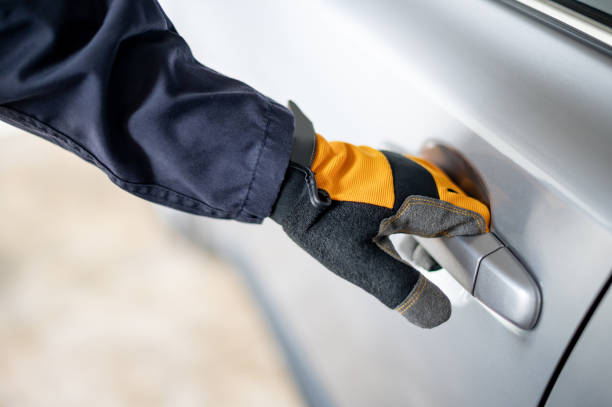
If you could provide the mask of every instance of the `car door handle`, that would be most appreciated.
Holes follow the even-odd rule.
[[[482,235],[430,238],[414,236],[427,252],[444,268],[471,294],[491,310],[518,327],[529,330],[536,326],[542,305],[541,290],[533,277],[505,244],[493,233],[480,234]],[[419,154],[439,166],[469,195],[488,203],[488,196],[485,182],[460,152],[449,146],[432,140],[425,144]]]
[[[535,327],[540,313],[542,301],[540,289],[533,277],[503,242],[492,233],[481,234],[483,235],[430,238],[414,236],[427,252],[445,269],[472,295],[493,311],[520,328],[529,330]]]

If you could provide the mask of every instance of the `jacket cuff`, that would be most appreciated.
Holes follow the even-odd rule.
[[[252,223],[261,223],[265,217],[269,216],[279,193],[281,184],[288,166],[290,154],[292,150],[294,127],[294,119],[292,113],[286,108],[271,100],[267,115],[267,123],[260,153],[242,210],[238,214],[236,220]]]

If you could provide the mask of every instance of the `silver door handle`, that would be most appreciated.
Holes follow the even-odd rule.
[[[542,299],[540,289],[532,276],[504,244],[492,233],[481,234],[483,235],[433,238],[414,237],[435,260],[445,269],[471,294],[492,310],[510,322],[523,329],[533,329],[537,323],[541,308]]]

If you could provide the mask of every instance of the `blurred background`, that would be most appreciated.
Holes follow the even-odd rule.
[[[43,140],[0,123],[0,360],[0,407],[46,406],[301,406],[301,401],[268,325],[244,281],[234,268],[176,232],[153,206],[124,192],[110,183],[100,171],[71,154]]]
[[[374,399],[386,406],[421,398],[435,387],[426,378],[414,379],[414,388],[396,386],[407,366],[422,363],[409,353],[397,354],[409,324],[374,299],[329,272],[290,241],[272,221],[256,226],[186,215],[144,202],[115,187],[98,170],[69,153],[34,136],[0,124],[0,349],[0,406],[158,406],[294,406],[371,405]],[[294,3],[271,0],[252,2],[241,0],[161,0],[162,6],[201,62],[218,71],[241,80],[282,103],[293,97],[316,123],[316,129],[331,140],[341,140],[380,147],[394,135],[417,134],[391,146],[398,151],[416,151],[425,138],[447,133],[458,126],[436,105],[428,101],[415,85],[427,84],[403,54],[399,54],[353,18],[353,2],[316,0]]]

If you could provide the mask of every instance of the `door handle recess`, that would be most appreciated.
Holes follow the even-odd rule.
[[[492,233],[487,233],[483,235],[430,238],[414,236],[429,254],[461,284],[467,291],[493,311],[515,325],[523,329],[529,330],[535,327],[540,313],[542,300],[540,289],[533,277],[505,245]]]

